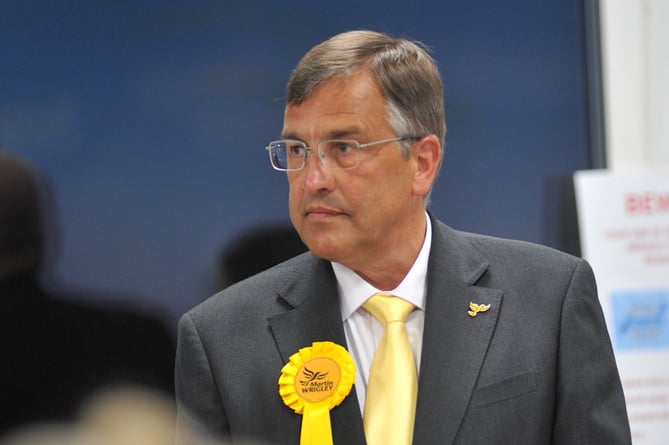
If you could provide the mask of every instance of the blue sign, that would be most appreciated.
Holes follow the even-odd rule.
[[[669,289],[666,290],[649,290],[618,292],[613,294],[611,299],[613,309],[614,331],[614,346],[619,350],[669,348]]]

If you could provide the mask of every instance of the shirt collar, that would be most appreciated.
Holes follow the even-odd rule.
[[[343,321],[347,319],[372,295],[380,292],[392,294],[410,302],[419,309],[424,310],[425,306],[427,269],[432,238],[431,221],[426,212],[426,232],[423,244],[417,258],[402,282],[394,289],[390,291],[380,291],[364,280],[351,269],[339,263],[331,262],[337,280]]]

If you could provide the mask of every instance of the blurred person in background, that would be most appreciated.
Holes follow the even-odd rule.
[[[162,392],[132,385],[106,388],[91,394],[84,400],[76,417],[72,421],[48,422],[38,422],[17,429],[4,436],[0,435],[0,445],[174,445],[175,409],[173,401]],[[192,443],[199,445],[228,445],[225,443],[192,431],[184,432]],[[242,445],[270,445],[257,442],[247,442]]]
[[[292,225],[288,224],[275,223],[269,224],[243,231],[227,246],[221,252],[219,258],[219,265],[218,290],[222,289],[242,280],[252,276],[277,264],[307,251],[306,247]]]
[[[93,304],[93,295],[56,290],[55,280],[50,275],[50,247],[55,244],[56,223],[49,189],[42,175],[26,161],[5,152],[0,152],[0,355],[2,362],[0,369],[0,434],[34,422],[72,420],[83,401],[94,391],[121,384],[137,384],[159,391],[173,401],[174,340],[160,320],[153,316],[143,315],[119,306]]]

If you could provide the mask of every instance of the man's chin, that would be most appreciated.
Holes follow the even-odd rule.
[[[337,258],[341,256],[342,253],[341,244],[332,239],[325,239],[321,236],[318,237],[305,239],[305,243],[313,255],[320,258],[330,261],[337,261]]]

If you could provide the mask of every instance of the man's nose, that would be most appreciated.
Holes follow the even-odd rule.
[[[314,148],[309,153],[305,161],[304,171],[305,169],[304,186],[305,190],[312,193],[322,190],[330,190],[333,185],[333,178],[330,170],[326,164],[326,160],[318,150]]]

